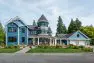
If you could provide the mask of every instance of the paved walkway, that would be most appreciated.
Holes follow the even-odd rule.
[[[15,53],[25,53],[31,49],[28,47],[26,47],[21,50]]]

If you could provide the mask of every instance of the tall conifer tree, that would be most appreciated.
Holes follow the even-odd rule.
[[[37,25],[34,19],[33,21],[33,26],[36,26]]]
[[[72,33],[76,31],[80,30],[81,24],[81,20],[80,22],[78,18],[76,18],[75,22],[72,18],[70,24],[68,28],[68,33]]]
[[[81,21],[80,22],[78,18],[77,17],[75,21],[76,23],[76,29],[79,30],[80,30],[82,24]]]
[[[66,34],[67,30],[66,31],[66,27],[63,23],[61,16],[59,16],[58,20],[57,29],[57,33],[55,34]]]

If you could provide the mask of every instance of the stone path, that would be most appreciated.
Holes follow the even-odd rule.
[[[15,53],[25,53],[31,49],[28,47],[26,47],[21,50]]]

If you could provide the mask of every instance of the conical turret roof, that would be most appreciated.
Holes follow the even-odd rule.
[[[44,15],[42,14],[40,18],[38,19],[39,23],[40,21],[44,21],[47,22],[48,21]]]

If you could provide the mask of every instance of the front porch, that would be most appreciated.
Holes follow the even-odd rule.
[[[29,37],[28,41],[28,45],[49,45],[53,46],[56,45],[56,39],[54,37],[50,36],[44,36],[41,35],[37,36],[33,36]]]
[[[69,45],[69,40],[68,40],[65,38],[57,38],[56,41],[57,45]]]
[[[28,45],[48,45],[52,46],[61,45],[68,45],[69,43],[67,42],[70,42],[66,39],[60,38],[62,39],[59,38],[58,40],[56,37],[48,36],[42,36],[38,35],[40,36],[33,36],[29,37],[28,41]]]

